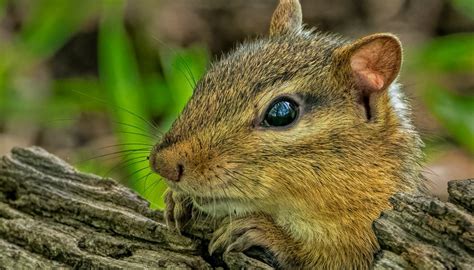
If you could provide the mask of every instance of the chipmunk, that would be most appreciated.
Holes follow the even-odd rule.
[[[170,190],[167,194],[165,215],[170,224],[180,230],[189,218],[192,207],[216,218],[227,217],[215,232],[209,246],[210,253],[217,251],[244,251],[253,246],[264,247],[274,255],[280,268],[327,269],[368,269],[379,246],[371,227],[373,222],[383,210],[389,208],[389,197],[397,191],[412,191],[423,188],[423,181],[419,176],[422,142],[410,121],[408,109],[396,80],[402,61],[401,43],[394,35],[385,33],[370,35],[351,42],[337,36],[303,28],[301,7],[298,0],[281,0],[272,17],[269,36],[242,44],[221,60],[213,64],[196,86],[194,94],[178,118],[160,142],[153,147],[150,156],[151,168],[165,178]]]

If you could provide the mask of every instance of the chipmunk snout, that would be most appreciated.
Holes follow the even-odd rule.
[[[180,181],[185,171],[185,167],[183,163],[178,160],[170,158],[163,151],[159,151],[154,153],[150,156],[150,165],[153,170],[160,175],[170,181],[176,182]]]
[[[204,179],[207,179],[215,174],[217,167],[223,162],[222,155],[218,159],[216,152],[210,150],[211,146],[203,144],[201,139],[191,138],[169,144],[165,141],[158,144],[151,151],[149,159],[152,170],[159,174],[167,180],[170,185],[175,186],[179,183],[182,188],[197,185]]]

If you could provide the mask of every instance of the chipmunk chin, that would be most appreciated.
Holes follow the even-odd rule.
[[[215,217],[234,216],[243,216],[248,214],[254,212],[254,208],[247,204],[246,204],[240,200],[232,198],[223,198],[201,197],[193,197],[193,201],[195,206],[200,210],[210,215]]]

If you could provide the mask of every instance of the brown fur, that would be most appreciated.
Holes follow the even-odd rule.
[[[299,20],[292,17],[300,9],[298,1],[282,0],[273,17],[270,37],[242,44],[234,51],[213,65],[197,85],[193,96],[180,116],[160,143],[151,152],[151,162],[153,169],[172,180],[167,181],[171,189],[167,197],[167,218],[180,229],[193,206],[214,217],[227,217],[215,234],[209,250],[242,251],[253,245],[262,246],[273,252],[282,268],[366,269],[370,266],[374,253],[378,247],[371,225],[383,210],[389,207],[388,199],[394,192],[420,189],[424,185],[418,175],[422,144],[410,122],[408,112],[394,80],[398,74],[401,58],[399,42],[394,36],[386,34],[373,35],[351,43],[333,35],[307,31],[292,22],[285,24],[284,20]],[[292,96],[301,103],[300,119],[292,126],[281,129],[268,129],[260,126],[261,117],[270,102],[280,95]],[[351,65],[356,57],[362,57],[365,64],[360,70]],[[176,177],[178,164],[183,167],[182,175]]]

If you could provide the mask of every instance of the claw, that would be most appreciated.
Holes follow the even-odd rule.
[[[241,252],[246,250],[253,246],[252,237],[251,235],[254,234],[253,231],[248,231],[236,239],[233,243],[228,246],[225,252],[227,253],[232,252]]]
[[[180,232],[188,223],[191,217],[192,211],[192,205],[190,199],[186,198],[180,198],[179,204],[175,204],[174,211],[174,215],[175,227],[178,232]]]
[[[187,197],[169,190],[167,190],[165,197],[166,208],[165,210],[164,217],[167,227],[172,230],[176,230],[177,233],[181,234],[182,229],[186,226],[191,218],[192,214],[192,203],[191,199]]]
[[[254,246],[260,247],[269,252],[275,259],[276,264],[281,265],[283,269],[302,269],[300,263],[294,260],[293,252],[288,253],[288,246],[299,248],[298,243],[292,242],[290,238],[276,225],[270,217],[262,215],[257,215],[253,216],[241,217],[233,220],[226,219],[215,232],[209,244],[208,250],[211,256],[218,251],[223,250],[223,256],[229,253],[245,251]]]
[[[217,249],[217,248],[212,241],[211,241],[208,247],[209,256],[210,255],[212,256]]]
[[[260,245],[265,246],[267,243],[262,242],[262,234],[263,230],[250,219],[243,218],[245,219],[235,220],[229,223],[229,220],[225,221],[220,228],[215,231],[209,245],[209,254],[211,255],[217,251],[223,250],[224,253],[244,251],[255,245]]]
[[[165,203],[166,207],[164,212],[164,216],[165,222],[168,228],[172,228],[172,224],[174,221],[174,213],[175,203],[173,199],[173,192],[169,190],[168,190],[165,195]]]
[[[225,235],[227,228],[223,226],[217,230],[215,231],[211,240],[209,244],[209,254],[211,255],[216,251],[222,248],[225,243]]]

